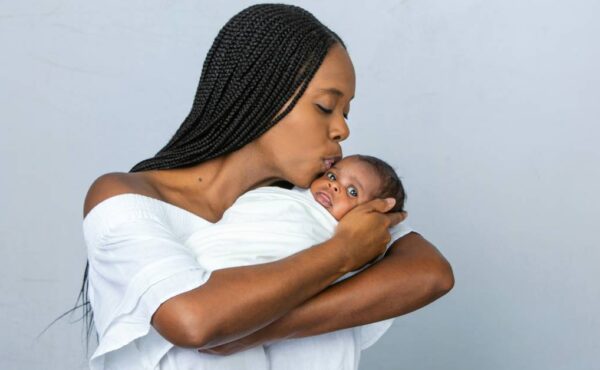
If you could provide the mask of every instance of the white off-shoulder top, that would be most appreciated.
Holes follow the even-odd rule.
[[[89,362],[91,370],[216,370],[270,370],[268,351],[261,347],[250,351],[243,351],[227,357],[202,353],[192,349],[175,346],[162,337],[150,324],[150,319],[160,304],[170,298],[200,286],[209,279],[211,272],[202,267],[184,243],[190,235],[214,224],[190,212],[160,200],[137,194],[121,194],[102,201],[91,210],[83,221],[83,231],[88,253],[89,267],[89,298],[94,314],[94,321],[99,337],[99,343]],[[357,350],[345,357],[344,364],[336,363],[336,369],[347,370],[357,369],[361,351],[376,342],[391,325],[394,320],[390,319],[368,325],[352,328],[358,341]],[[405,222],[391,228],[392,241],[412,231]],[[279,370],[303,369],[302,364],[290,363],[288,368]],[[326,370],[331,356],[326,356],[321,363]]]

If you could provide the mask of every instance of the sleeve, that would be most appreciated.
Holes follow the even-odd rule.
[[[210,272],[201,268],[190,251],[180,243],[166,218],[165,209],[155,200],[144,199],[140,197],[118,196],[102,201],[85,218],[83,228],[88,251],[89,269],[89,297],[94,315],[94,321],[99,337],[98,347],[90,359],[90,369],[154,369],[162,357],[173,345],[157,333],[150,324],[151,317],[161,303],[170,298],[204,284],[210,278]]]
[[[376,343],[393,324],[394,318],[388,319],[356,327],[353,327],[357,342],[361,350],[364,350]],[[386,249],[386,252],[394,242],[412,231],[412,229],[405,220],[404,221],[390,228],[391,240]],[[383,253],[375,262],[379,261],[384,255]]]

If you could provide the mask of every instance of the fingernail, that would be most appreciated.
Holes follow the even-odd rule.
[[[387,201],[388,205],[392,206],[395,205],[396,200],[393,198],[387,198]]]

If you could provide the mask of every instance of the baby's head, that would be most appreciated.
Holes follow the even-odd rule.
[[[327,209],[338,221],[349,211],[357,205],[370,201],[376,198],[395,198],[396,204],[389,212],[402,212],[406,195],[402,183],[391,166],[382,160],[371,156],[361,155],[351,155],[344,158],[311,183],[310,190],[315,200]]]

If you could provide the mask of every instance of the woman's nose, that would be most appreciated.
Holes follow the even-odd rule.
[[[331,138],[335,141],[342,141],[347,139],[349,135],[349,128],[347,124],[346,120],[341,114],[332,124],[331,128],[330,133]]]

